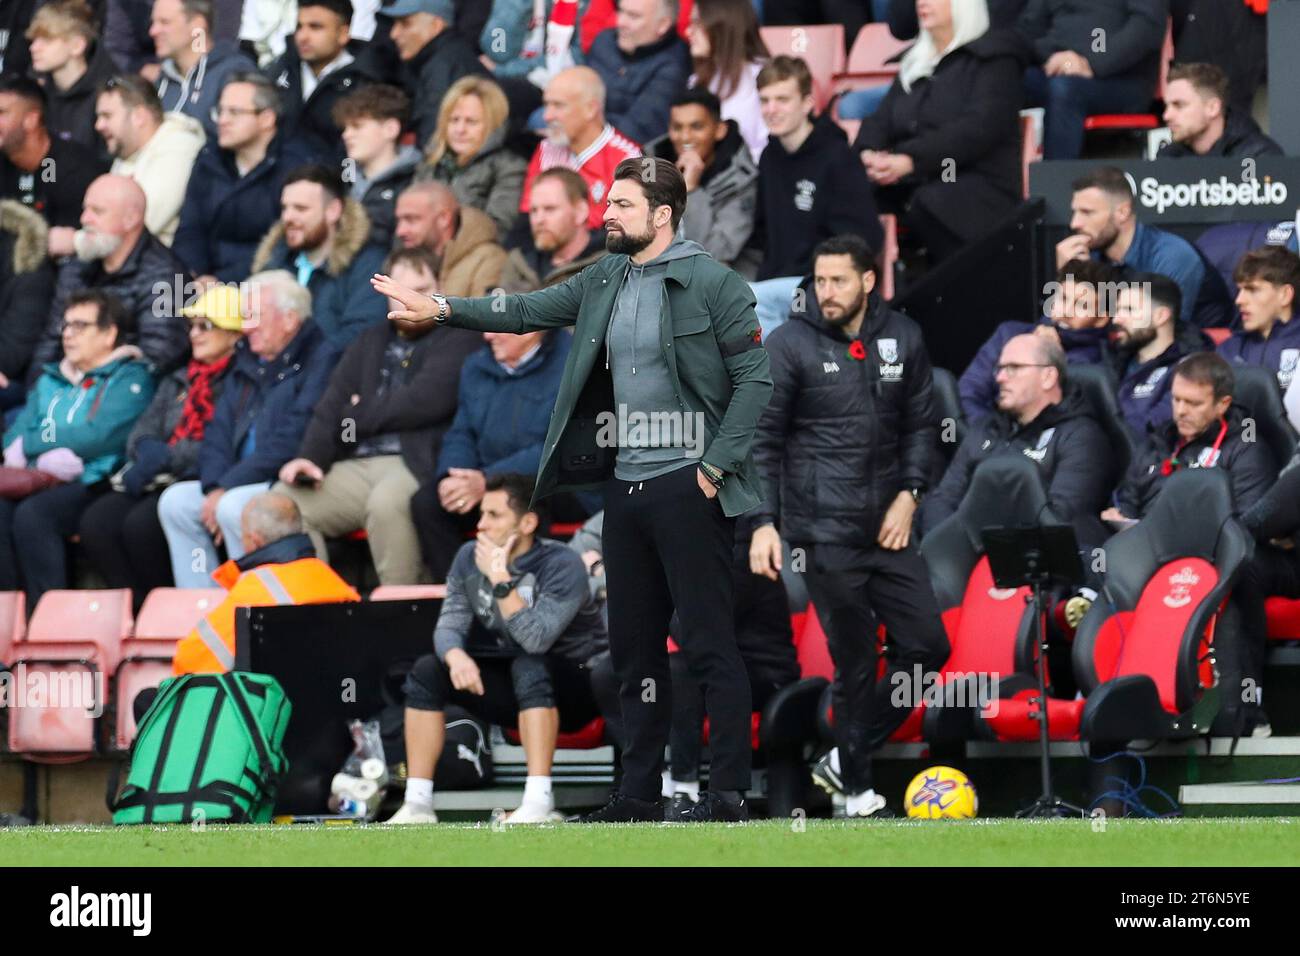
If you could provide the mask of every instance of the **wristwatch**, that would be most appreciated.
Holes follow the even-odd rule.
[[[512,578],[506,581],[500,582],[496,584],[492,587],[492,593],[495,599],[505,599],[516,586],[516,580]]]
[[[434,319],[437,324],[444,324],[451,313],[445,296],[438,293],[433,293],[429,296],[438,304],[438,312]]]
[[[907,489],[910,494],[911,495],[915,505],[919,505],[925,493],[924,489],[918,486],[915,486]]]

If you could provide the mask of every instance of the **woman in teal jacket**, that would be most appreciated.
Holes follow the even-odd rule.
[[[0,591],[25,588],[30,609],[45,591],[67,587],[66,539],[75,533],[82,510],[109,486],[106,480],[123,462],[128,432],[150,401],[154,388],[153,376],[138,347],[121,344],[134,333],[134,318],[114,296],[88,291],[69,296],[62,330],[63,360],[45,366],[22,411],[3,437],[5,467],[37,469],[60,483],[18,501],[0,498]]]

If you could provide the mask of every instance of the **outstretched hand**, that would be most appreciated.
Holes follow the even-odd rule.
[[[371,279],[372,286],[376,292],[389,298],[391,304],[393,300],[402,305],[402,309],[390,311],[387,316],[389,320],[397,320],[411,322],[426,322],[434,320],[438,312],[437,302],[428,296],[413,290],[394,281],[390,276],[376,273]]]

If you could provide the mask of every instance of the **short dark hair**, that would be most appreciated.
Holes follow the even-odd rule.
[[[696,105],[703,107],[710,115],[715,123],[721,122],[721,103],[718,97],[706,88],[698,85],[680,92],[671,102],[669,109],[681,106]]]
[[[1263,281],[1277,286],[1290,285],[1296,296],[1300,298],[1300,256],[1281,246],[1264,246],[1247,252],[1242,256],[1234,270],[1234,282],[1239,286],[1249,281]],[[1300,308],[1300,301],[1295,305]]]
[[[28,106],[41,114],[43,120],[45,113],[45,98],[43,88],[31,78],[14,73],[7,72],[0,75],[0,93],[6,93],[16,96],[25,102]]]
[[[1137,272],[1124,277],[1124,281],[1129,285],[1141,288],[1150,301],[1152,308],[1164,307],[1169,309],[1174,320],[1178,320],[1181,314],[1182,304],[1182,292],[1177,283],[1168,276],[1153,272]]]
[[[159,123],[164,119],[164,111],[154,85],[139,74],[128,73],[111,76],[104,82],[99,91],[100,96],[112,93],[118,96],[127,110],[142,107]]]
[[[302,0],[297,5],[299,10],[308,7],[319,7],[324,8],[335,14],[345,26],[350,24],[354,14],[354,9],[350,0]]]
[[[635,157],[622,160],[615,169],[613,181],[632,180],[640,184],[652,212],[660,206],[667,205],[672,209],[671,228],[676,231],[686,208],[687,192],[683,176],[674,164],[662,158]]]
[[[1166,84],[1179,80],[1188,81],[1202,97],[1218,99],[1227,106],[1230,86],[1228,76],[1219,66],[1209,63],[1175,63],[1169,67]]]
[[[422,245],[417,245],[393,250],[386,258],[382,267],[385,274],[390,275],[395,267],[399,265],[405,265],[418,271],[428,271],[436,280],[440,269],[440,260],[431,250]]]
[[[804,59],[778,54],[762,67],[756,77],[755,87],[760,90],[765,87],[784,80],[793,79],[797,81],[800,94],[805,97],[812,95],[812,75]]]
[[[864,239],[854,234],[842,234],[824,240],[815,247],[812,258],[814,269],[817,258],[824,256],[846,255],[850,256],[858,272],[876,271],[875,260],[875,253]]]
[[[587,183],[578,173],[568,167],[560,166],[555,166],[547,169],[538,174],[533,183],[534,187],[537,183],[547,179],[552,179],[560,182],[571,203],[590,202],[590,198]]]
[[[340,175],[334,168],[318,163],[306,163],[296,167],[287,174],[283,181],[284,188],[296,182],[310,182],[320,185],[326,193],[327,202],[331,199],[344,200],[347,195],[344,190]]]
[[[74,307],[93,304],[96,308],[96,326],[101,329],[117,328],[116,344],[122,345],[126,339],[134,336],[136,332],[136,322],[134,314],[128,310],[117,296],[95,289],[83,289],[70,294],[64,305],[64,312]]]
[[[395,119],[400,124],[399,137],[408,125],[410,117],[410,101],[403,89],[385,84],[371,84],[339,99],[332,109],[332,119],[341,130],[347,123],[362,119],[372,119],[380,121]]]
[[[539,502],[536,506],[531,504],[535,488],[534,478],[518,473],[501,473],[486,477],[484,489],[487,492],[502,490],[506,491],[508,507],[519,517],[531,512],[538,516],[539,531],[549,525],[545,506]]]
[[[214,17],[214,5],[212,0],[180,0],[183,11],[187,18],[202,17],[208,25],[209,30],[213,30],[215,26]]]
[[[1094,187],[1118,201],[1133,201],[1135,197],[1129,179],[1121,169],[1111,166],[1101,166],[1073,181],[1071,186],[1073,194]]]
[[[1232,368],[1224,358],[1215,352],[1196,352],[1181,359],[1174,367],[1174,374],[1194,384],[1212,386],[1214,400],[1233,396],[1235,380]]]
[[[222,91],[231,84],[239,83],[251,85],[254,89],[254,108],[259,111],[269,110],[273,112],[278,123],[283,114],[284,103],[272,82],[267,76],[254,70],[245,70],[230,73],[222,84]]]

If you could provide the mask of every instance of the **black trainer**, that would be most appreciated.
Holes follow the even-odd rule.
[[[748,806],[742,797],[738,804],[732,802],[713,791],[705,791],[697,802],[673,819],[678,822],[747,822],[749,818]]]
[[[611,823],[664,822],[666,814],[660,801],[647,801],[614,792],[606,805],[602,808],[577,818],[574,822],[581,823]]]
[[[666,819],[670,821],[677,821],[696,806],[697,801],[688,794],[683,792],[674,793],[668,808]]]

